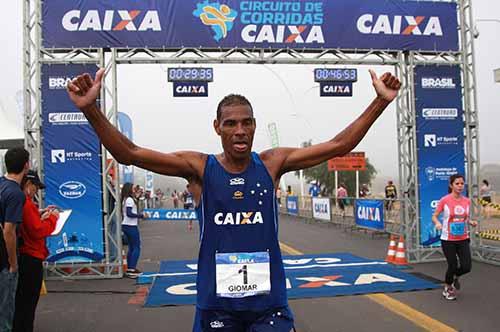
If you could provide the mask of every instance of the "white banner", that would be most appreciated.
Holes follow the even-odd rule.
[[[145,176],[145,189],[146,191],[150,191],[152,196],[154,193],[154,176],[153,172],[149,171],[146,171]]]
[[[313,218],[316,219],[325,220],[330,221],[331,219],[330,198],[323,198],[313,197],[312,200]]]

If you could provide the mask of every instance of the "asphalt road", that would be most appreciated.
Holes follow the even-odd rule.
[[[462,278],[462,289],[458,301],[448,302],[442,298],[440,289],[425,291],[384,294],[380,297],[363,295],[297,300],[291,300],[290,304],[295,315],[297,332],[333,331],[337,332],[360,331],[374,332],[381,331],[500,331],[500,321],[498,313],[500,306],[500,267],[474,262],[472,272]],[[47,281],[49,294],[41,298],[36,316],[35,331],[43,332],[136,331],[191,331],[194,310],[194,306],[172,306],[157,308],[142,308],[141,289],[129,278],[113,280],[75,281]],[[366,233],[349,232],[329,224],[312,223],[289,216],[282,216],[280,223],[280,240],[290,247],[305,254],[337,252],[347,252],[371,259],[384,259],[387,251],[388,239],[383,237],[373,238]],[[142,253],[139,268],[145,271],[158,271],[160,260],[189,259],[197,257],[198,243],[198,230],[188,231],[186,222],[173,222],[141,223]],[[445,262],[413,265],[410,272],[419,272],[434,278],[444,279]]]

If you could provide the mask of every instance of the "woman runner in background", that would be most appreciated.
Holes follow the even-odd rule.
[[[471,271],[470,232],[469,225],[476,226],[478,222],[470,220],[470,200],[462,195],[464,188],[464,176],[457,174],[450,177],[448,190],[449,194],[441,198],[433,215],[432,220],[435,225],[437,230],[442,232],[440,237],[442,248],[448,264],[448,268],[445,277],[445,286],[442,294],[448,300],[455,300],[457,295],[456,291],[460,289],[459,277]],[[443,214],[442,223],[438,220],[439,214]]]
[[[139,259],[141,248],[141,244],[138,223],[138,218],[143,218],[143,214],[138,214],[137,202],[134,193],[132,183],[125,183],[122,188],[121,194],[122,202],[122,212],[123,214],[122,229],[127,239],[128,244],[127,261],[128,266],[127,267],[126,275],[131,278],[137,278],[142,272],[137,269],[137,263]]]

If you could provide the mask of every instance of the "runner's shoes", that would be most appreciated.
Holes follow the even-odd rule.
[[[459,281],[458,277],[455,277],[453,282],[452,285],[455,288],[453,289],[460,290],[461,286],[460,282]]]
[[[451,300],[456,300],[456,291],[454,287],[452,285],[451,287],[445,286],[445,287],[442,293],[443,297],[447,300],[453,301]]]
[[[127,269],[125,275],[130,278],[135,279],[142,274],[142,271],[141,271],[137,269]]]

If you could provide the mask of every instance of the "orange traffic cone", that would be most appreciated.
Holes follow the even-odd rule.
[[[42,280],[42,286],[41,284],[40,294],[41,296],[46,295],[47,295],[48,291],[47,293],[47,290],[44,280]]]
[[[399,239],[398,245],[397,247],[395,259],[393,263],[393,264],[400,265],[407,265],[408,263],[407,259],[406,259],[404,243],[404,237],[401,235]]]
[[[385,260],[385,261],[390,263],[394,262],[396,255],[396,240],[395,236],[391,234],[389,246],[386,259]]]
[[[127,259],[127,254],[126,256],[125,251],[122,251],[122,260],[123,270],[124,274],[126,272],[128,268]]]

